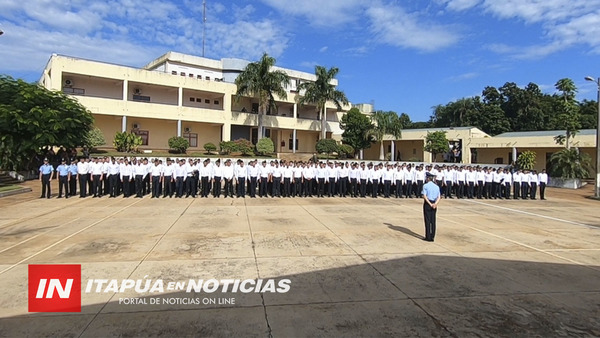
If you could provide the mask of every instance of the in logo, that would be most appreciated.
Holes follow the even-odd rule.
[[[81,312],[81,265],[28,265],[28,312]]]

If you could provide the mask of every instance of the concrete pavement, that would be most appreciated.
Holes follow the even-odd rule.
[[[580,193],[549,189],[547,201],[463,200],[442,200],[438,217],[438,232],[435,243],[423,242],[422,202],[414,199],[258,199],[149,199],[106,199],[46,199],[24,198],[0,201],[0,330],[0,336],[257,336],[261,337],[348,336],[600,336],[600,221],[597,202],[583,198]],[[209,294],[178,290],[157,294],[101,292],[82,293],[82,313],[28,313],[28,264],[81,264],[83,289],[88,279],[189,281],[203,279],[290,279],[291,285],[288,293],[233,292]],[[210,299],[216,300],[216,304],[169,304],[182,299]],[[148,304],[122,304],[124,297]],[[152,298],[160,299],[159,304],[149,304]],[[232,299],[236,304],[217,304]]]

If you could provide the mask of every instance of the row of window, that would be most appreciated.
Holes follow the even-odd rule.
[[[188,140],[190,147],[194,148],[198,146],[198,133],[183,133],[182,137]],[[142,146],[148,146],[149,138],[149,131],[135,129],[131,131],[142,138]],[[293,151],[293,140],[290,138],[288,142],[288,149]],[[269,129],[265,130],[265,137],[270,137],[270,130]],[[256,128],[253,131],[253,140],[256,144],[255,136],[256,138]],[[296,149],[299,149],[299,141],[297,138],[295,141],[296,145]],[[283,140],[281,146],[283,147],[285,146],[285,142]]]
[[[189,99],[190,102],[195,102],[202,103],[202,99],[201,98],[197,98],[191,97]],[[210,104],[211,102],[211,100],[209,99],[204,99],[204,103],[206,104]],[[219,100],[215,100],[214,99],[213,104],[218,105],[220,104],[220,102]]]
[[[148,146],[149,142],[149,131],[145,130],[133,129],[132,132],[136,135],[141,137],[142,139],[142,146]],[[183,132],[182,137],[188,140],[190,147],[197,147],[198,145],[198,134],[196,133],[184,133]]]
[[[200,79],[202,79],[202,75],[199,74],[195,76],[194,74],[190,73],[188,73],[187,76],[191,78],[197,77],[195,78]],[[185,77],[187,73],[183,72],[179,72],[179,75]],[[178,75],[178,72],[174,70],[170,73],[173,75]],[[213,78],[215,79],[213,80],[218,82],[224,80],[220,78]],[[211,80],[211,76],[207,76],[203,79],[207,80]]]

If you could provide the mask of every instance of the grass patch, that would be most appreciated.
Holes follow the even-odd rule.
[[[2,192],[6,192],[21,189],[19,188],[23,188],[19,185],[0,185],[0,193]]]

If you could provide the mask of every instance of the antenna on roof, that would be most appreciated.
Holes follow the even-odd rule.
[[[202,50],[202,57],[206,56],[205,55],[205,44],[206,26],[206,0],[203,0],[203,31]]]

